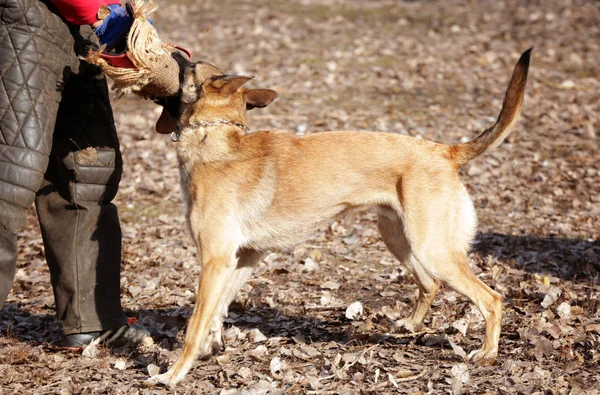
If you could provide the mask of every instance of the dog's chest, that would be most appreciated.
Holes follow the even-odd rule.
[[[189,182],[190,178],[189,173],[181,163],[179,168],[180,172],[180,183],[183,196],[184,208],[185,215],[189,220],[190,198],[188,191]]]

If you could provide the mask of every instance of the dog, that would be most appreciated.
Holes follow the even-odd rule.
[[[441,283],[470,298],[483,315],[486,325],[483,346],[468,356],[479,364],[491,364],[497,355],[502,316],[503,298],[474,275],[468,263],[467,254],[476,231],[476,213],[472,202],[458,175],[459,168],[502,142],[516,123],[522,107],[531,53],[530,49],[523,53],[515,67],[496,123],[471,141],[455,145],[446,145],[397,134],[334,131],[298,136],[282,131],[262,131],[249,133],[245,111],[264,107],[277,98],[277,92],[267,89],[247,89],[243,87],[252,77],[229,75],[219,75],[194,83],[195,70],[190,68],[183,96],[188,98],[181,111],[178,131],[174,131],[189,228],[199,250],[199,263],[202,267],[197,302],[188,324],[182,354],[166,373],[151,377],[151,382],[172,385],[182,380],[199,356],[209,356],[222,346],[221,334],[228,307],[260,261],[265,251],[298,243],[325,223],[350,210],[365,206],[374,206],[378,214],[378,227],[385,244],[393,255],[412,273],[420,292],[413,310],[398,326],[415,327],[421,323]],[[169,132],[174,122],[163,122],[162,132]]]

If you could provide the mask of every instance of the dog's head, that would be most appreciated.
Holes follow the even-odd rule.
[[[180,66],[180,87],[178,95],[154,100],[158,104],[164,107],[156,126],[157,133],[168,134],[176,130],[178,125],[183,125],[210,117],[245,122],[245,111],[254,108],[263,108],[277,98],[277,92],[267,89],[246,89],[241,87],[253,77],[230,75],[225,75],[217,68],[210,63],[200,62],[193,63],[179,53],[172,54]]]
[[[210,77],[203,82],[197,96],[197,100],[193,103],[185,110],[181,119],[182,124],[191,123],[219,118],[244,123],[246,122],[245,111],[255,108],[261,108],[265,107],[278,97],[277,93],[273,90],[267,89],[247,89],[242,86],[254,77],[234,75],[219,75]]]
[[[187,108],[198,100],[202,89],[203,84],[208,78],[224,75],[221,71],[210,63],[202,62],[191,62],[184,56],[178,52],[172,53],[179,66],[179,79],[180,87],[177,95],[155,99],[155,102],[164,108],[156,124],[156,132],[163,134],[168,134],[176,130],[178,124],[181,120],[182,116]]]

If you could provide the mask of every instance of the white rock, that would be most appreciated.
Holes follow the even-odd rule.
[[[331,296],[329,292],[327,292],[323,294],[323,295],[320,299],[320,303],[322,306],[326,306],[330,304],[331,304],[332,299]]]
[[[124,370],[126,367],[126,363],[123,359],[119,359],[114,363],[114,367],[119,370]]]
[[[287,365],[281,358],[277,357],[276,357],[271,360],[270,364],[270,368],[271,374],[275,377],[281,376],[282,373],[287,369]]]
[[[152,337],[148,336],[147,336],[142,339],[141,344],[142,347],[147,348],[155,345],[155,344]]]
[[[345,313],[346,318],[350,320],[356,320],[360,318],[363,314],[364,312],[363,306],[361,302],[356,301],[349,305],[346,310]]]
[[[541,304],[543,308],[547,308],[556,302],[561,295],[562,294],[562,290],[558,287],[554,286],[551,286],[548,291],[543,300]]]
[[[307,257],[304,261],[304,269],[307,271],[314,271],[318,269],[318,266],[314,260],[309,257]]]

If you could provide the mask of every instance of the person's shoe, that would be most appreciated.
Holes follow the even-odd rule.
[[[144,338],[151,335],[149,330],[136,323],[136,318],[130,318],[126,324],[115,330],[100,331],[67,335],[63,337],[61,344],[62,347],[71,348],[82,348],[84,347],[93,341],[99,339],[99,343],[110,345],[124,345],[125,343],[136,345]]]

